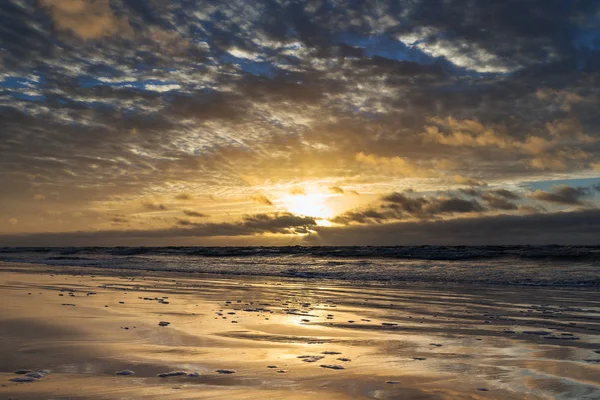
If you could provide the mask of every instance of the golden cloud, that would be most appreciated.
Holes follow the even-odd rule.
[[[356,154],[355,159],[360,163],[378,168],[384,172],[399,174],[409,177],[417,176],[422,177],[433,177],[438,175],[433,171],[421,168],[415,165],[409,160],[406,158],[397,156],[391,157],[380,156],[375,154],[365,154],[363,151]]]
[[[421,134],[425,143],[435,143],[457,147],[485,147],[498,148],[504,150],[515,150],[531,158],[527,162],[532,168],[544,170],[557,170],[561,171],[569,169],[571,161],[581,161],[589,158],[589,154],[573,146],[592,143],[598,140],[583,132],[581,125],[573,119],[556,121],[547,124],[546,128],[549,134],[547,137],[530,135],[523,140],[519,140],[509,137],[502,128],[487,127],[478,121],[472,120],[458,120],[452,117],[442,118],[429,118],[430,125],[426,126]]]
[[[274,204],[269,198],[264,195],[254,195],[256,196],[252,196],[250,199],[256,202],[264,205],[273,206]]]
[[[478,181],[474,179],[466,177],[459,175],[454,175],[453,180],[457,183],[461,185],[474,186],[486,186],[488,185],[484,182]]]
[[[40,4],[44,7],[48,8],[51,16],[58,30],[69,31],[84,40],[90,40],[99,39],[106,36],[121,35],[128,36],[132,34],[132,30],[126,17],[122,16],[120,17],[116,16],[110,6],[109,0],[40,0]]]
[[[438,143],[451,146],[478,147],[490,147],[509,148],[513,146],[511,139],[503,136],[498,133],[493,129],[485,126],[478,121],[472,120],[458,120],[452,117],[443,118],[433,117],[428,120],[434,125],[425,126],[425,130],[422,134],[424,141],[430,143]],[[444,131],[449,132],[445,135]]]

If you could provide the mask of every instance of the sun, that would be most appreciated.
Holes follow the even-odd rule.
[[[333,217],[333,212],[330,207],[327,206],[324,195],[292,195],[282,198],[282,205],[290,212],[294,214],[312,217],[315,218],[325,220]]]

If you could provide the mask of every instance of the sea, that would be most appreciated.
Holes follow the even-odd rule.
[[[307,279],[330,279],[356,282],[418,282],[570,287],[600,287],[600,246],[569,246],[550,245],[546,246],[467,246],[315,247],[298,246],[276,247],[22,247],[0,247],[0,261],[33,263],[55,266],[71,266],[150,271],[170,271],[194,274],[247,275],[255,276],[288,277]]]

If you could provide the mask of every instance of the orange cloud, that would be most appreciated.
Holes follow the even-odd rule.
[[[40,4],[48,9],[55,25],[58,30],[69,31],[84,40],[90,40],[99,39],[106,36],[111,36],[120,34],[127,36],[131,34],[132,30],[126,17],[117,17],[111,9],[109,0],[40,0]]]
[[[490,147],[509,148],[513,146],[511,139],[503,136],[498,133],[493,129],[485,126],[478,121],[472,120],[457,120],[452,117],[442,118],[435,117],[429,119],[433,125],[426,126],[422,135],[425,141],[431,143],[438,143],[451,146],[480,147]],[[442,133],[445,131],[449,132],[448,134]]]
[[[299,187],[295,187],[290,190],[290,194],[295,195],[306,195],[304,188]]]
[[[571,120],[555,121],[546,125],[548,133],[547,137],[530,135],[523,140],[519,140],[509,137],[503,132],[491,127],[487,127],[475,120],[457,120],[452,117],[442,118],[435,117],[429,119],[430,125],[426,126],[421,136],[426,143],[437,143],[449,146],[460,147],[488,147],[516,151],[531,158],[525,161],[533,168],[543,170],[567,170],[571,166],[571,161],[581,161],[589,158],[589,154],[573,146],[594,143],[596,139],[584,133],[582,127],[577,121]]]
[[[474,179],[465,177],[459,175],[455,175],[453,178],[455,182],[461,185],[474,186],[486,186],[488,185],[484,182],[478,181]]]
[[[405,175],[410,177],[415,176],[427,177],[437,175],[432,171],[423,169],[415,165],[409,160],[406,158],[397,156],[391,157],[380,156],[375,154],[367,154],[363,152],[356,153],[356,160],[357,162],[376,167],[386,172]]]

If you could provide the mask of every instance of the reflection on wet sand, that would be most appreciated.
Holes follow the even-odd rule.
[[[600,398],[600,295],[597,290],[543,288],[443,286],[409,284],[402,286],[370,285],[296,279],[202,276],[64,268],[3,264],[0,278],[2,309],[0,328],[0,398],[233,398],[340,399],[361,398],[388,399],[445,399]],[[11,381],[24,368],[41,376],[24,383]]]

